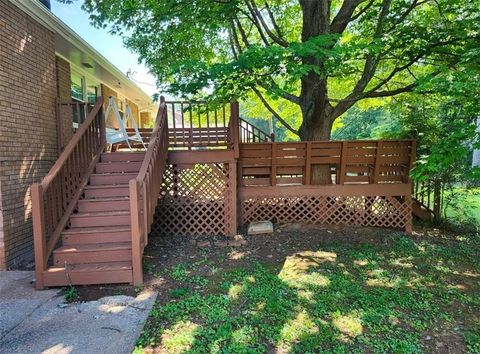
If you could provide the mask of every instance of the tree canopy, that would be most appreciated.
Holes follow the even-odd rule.
[[[388,97],[416,90],[426,90],[423,86],[435,77],[442,76],[466,62],[477,60],[480,37],[480,3],[476,1],[450,0],[166,0],[96,0],[85,0],[84,5],[95,24],[108,27],[114,32],[124,36],[126,45],[137,53],[156,77],[163,89],[181,96],[204,95],[224,100],[242,97],[253,93],[286,128],[303,139],[329,139],[333,122],[359,101],[370,98]],[[303,119],[295,122],[283,117],[277,106],[293,105]]]

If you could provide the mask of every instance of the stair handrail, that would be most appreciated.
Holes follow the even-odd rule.
[[[240,141],[243,143],[268,142],[274,142],[275,138],[274,133],[269,134],[246,120],[240,117],[239,119],[240,137]]]
[[[148,244],[148,235],[150,231],[159,197],[163,175],[165,168],[168,151],[168,135],[167,108],[164,97],[160,96],[160,103],[154,127],[148,147],[137,177],[129,181],[130,206],[131,222],[132,252],[132,272],[134,285],[139,285],[143,283],[142,259],[144,247]]]
[[[67,223],[98,160],[106,145],[105,130],[105,124],[103,116],[103,98],[99,96],[93,108],[88,114],[86,120],[75,133],[46,176],[39,183],[31,184],[32,215],[34,242],[36,285],[36,289],[42,289],[44,285],[43,280],[43,273],[47,270],[48,260],[60,238],[61,234]],[[56,134],[62,134],[61,130]]]

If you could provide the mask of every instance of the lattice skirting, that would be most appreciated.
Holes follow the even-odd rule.
[[[236,223],[232,222],[236,219],[236,210],[232,205],[237,202],[232,198],[236,197],[231,187],[236,176],[230,176],[230,165],[226,163],[218,163],[214,164],[199,164],[183,166],[167,165],[162,184],[161,195],[152,227],[153,233],[161,235],[189,236],[204,235],[225,235],[233,233],[232,228],[236,228]]]
[[[280,223],[294,222],[317,223],[339,225],[354,225],[404,229],[411,224],[412,212],[411,200],[403,197],[358,196],[352,197],[317,196],[283,197],[259,197],[247,198],[241,202],[241,209],[242,223],[261,220],[269,220]]]

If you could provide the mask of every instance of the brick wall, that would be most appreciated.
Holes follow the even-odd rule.
[[[137,126],[141,126],[139,124],[139,114],[138,105],[136,104],[132,101],[128,99],[126,99],[126,104],[129,105],[130,109],[131,109],[132,115],[134,119],[137,124]],[[129,128],[131,125],[129,122],[128,124]]]
[[[153,123],[150,112],[140,112],[141,122],[142,127],[153,127]]]
[[[57,146],[55,108],[56,86],[56,71],[54,34],[37,23],[7,0],[0,0],[0,269],[19,266],[24,262],[33,259],[33,243],[31,219],[30,184],[39,181],[50,169],[57,156]]]
[[[56,56],[56,78],[57,94],[59,102],[71,102],[71,76],[70,63],[62,58]],[[72,125],[72,113],[67,110],[61,110],[60,115],[61,115],[63,142],[63,146],[65,146],[71,138],[73,134]]]
[[[106,111],[108,104],[110,95],[111,96],[117,98],[117,93],[113,90],[108,87],[108,86],[101,84],[101,89],[102,95],[104,99],[104,111]],[[119,128],[119,127],[115,118],[112,112],[106,118],[106,126],[109,127],[115,128]],[[120,108],[118,104],[118,101],[116,105]]]

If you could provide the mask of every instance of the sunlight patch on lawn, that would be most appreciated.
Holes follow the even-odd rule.
[[[352,313],[344,315],[339,313],[334,313],[332,321],[333,325],[346,337],[340,339],[345,339],[354,338],[359,335],[363,333],[363,327],[360,319],[357,313]]]
[[[326,287],[330,285],[330,280],[318,272],[312,272],[311,270],[316,268],[324,262],[335,262],[337,256],[335,253],[318,251],[319,252],[305,251],[286,258],[285,262],[282,269],[278,275],[278,277],[288,285],[297,288],[302,288],[309,286]]]
[[[368,286],[375,287],[393,288],[398,287],[404,282],[402,278],[398,277],[393,277],[395,278],[385,278],[381,279],[377,278],[373,278],[367,279],[366,283]],[[408,284],[403,284],[406,285]]]
[[[369,264],[369,262],[365,260],[354,260],[353,264],[354,263],[357,266],[365,266]]]
[[[453,271],[452,274],[457,275],[462,275],[464,276],[471,277],[475,278],[480,277],[480,273],[474,273],[469,271],[463,272]]]
[[[228,254],[229,259],[234,260],[240,260],[244,258],[247,254],[246,252],[242,252],[234,250]]]
[[[244,292],[245,288],[243,284],[236,284],[231,286],[228,292],[228,296],[231,301],[237,301],[242,292]]]
[[[249,344],[250,346],[253,341],[254,333],[254,329],[250,326],[245,326],[233,331],[231,336],[234,343],[238,345],[248,346]]]
[[[280,343],[277,345],[288,350],[291,348],[291,345],[299,341],[303,337],[310,336],[320,332],[317,326],[313,320],[308,314],[305,309],[297,314],[296,318],[289,320],[283,327],[280,333]]]
[[[368,286],[376,287],[393,288],[397,287],[401,285],[408,285],[406,281],[402,278],[397,276],[390,276],[388,272],[381,268],[380,268],[367,272],[367,274],[370,277],[365,281]]]
[[[391,260],[390,264],[398,267],[405,268],[409,269],[414,267],[413,263],[410,261],[414,258],[410,256],[411,257],[400,258]]]
[[[171,328],[166,330],[161,337],[162,343],[169,353],[181,353],[189,350],[194,343],[196,334],[199,332],[200,327],[199,325],[189,321],[180,321]]]

